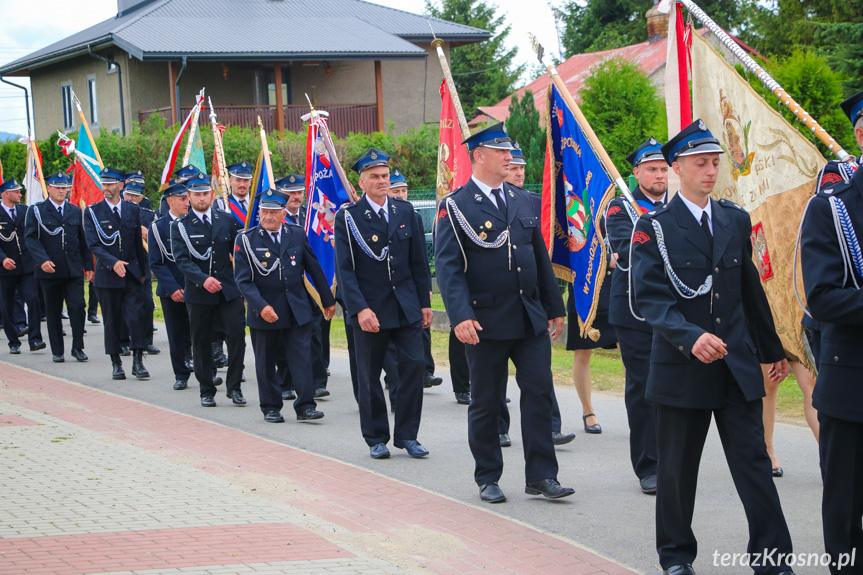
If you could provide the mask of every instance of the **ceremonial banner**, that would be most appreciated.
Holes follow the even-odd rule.
[[[438,154],[437,187],[437,196],[439,200],[468,181],[472,173],[467,147],[461,143],[464,139],[460,128],[454,104],[445,78],[441,83],[440,92],[442,104],[440,122],[440,132]]]
[[[84,128],[84,123],[79,131],[77,144],[73,141],[66,138],[62,135],[58,143],[67,156],[74,153],[74,161],[71,167],[73,171],[73,183],[69,196],[69,201],[82,208],[95,203],[104,199],[101,187],[100,173],[103,165],[90,131]]]
[[[334,239],[334,222],[336,214],[342,205],[352,201],[352,193],[341,177],[343,173],[334,149],[328,127],[326,118],[319,113],[310,116],[307,136],[306,157],[306,182],[307,186],[305,230],[311,247],[318,259],[334,296],[336,285]],[[320,306],[320,296],[314,285],[306,278],[306,288]]]
[[[753,257],[769,300],[778,333],[789,356],[812,369],[804,347],[801,321],[803,313],[798,304],[793,289],[794,247],[805,204],[815,191],[817,173],[826,162],[815,146],[806,139],[777,112],[699,35],[693,35],[692,49],[693,91],[693,115],[700,117],[721,142],[726,153],[721,156],[721,167],[713,195],[715,199],[726,198],[741,206],[750,213],[752,224]],[[798,262],[798,285],[803,286]]]
[[[28,150],[27,159],[27,167],[26,174],[21,184],[26,190],[26,205],[32,205],[42,201],[48,197],[45,185],[42,171],[41,154],[35,141],[29,139],[29,137],[24,137],[19,139],[19,143],[26,145]]]
[[[162,188],[166,187],[174,170],[179,153],[179,148],[182,142],[183,137],[192,122],[193,118],[197,121],[204,98],[202,94],[198,94],[196,104],[191,111],[180,128],[171,147],[168,158],[164,167],[160,182]]]
[[[245,229],[249,229],[259,224],[259,201],[263,194],[273,186],[273,179],[267,167],[267,162],[265,157],[269,152],[262,148],[257,159],[250,192],[250,208],[245,221]],[[229,207],[238,219],[242,220],[234,210],[234,207],[240,208],[237,206],[232,206],[229,201]]]
[[[200,130],[195,130],[192,136],[191,147],[191,152],[189,157],[188,164],[193,166],[200,170],[204,174],[208,174],[207,167]]]
[[[549,231],[549,254],[557,277],[573,283],[575,302],[581,336],[597,340],[600,334],[591,325],[595,317],[601,285],[605,276],[606,254],[602,234],[596,223],[597,215],[603,213],[615,194],[615,186],[612,178],[599,158],[566,102],[552,82],[548,89],[545,109],[547,132],[547,155],[548,173],[543,185],[543,227]]]

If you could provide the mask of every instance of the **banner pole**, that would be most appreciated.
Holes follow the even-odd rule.
[[[440,38],[435,37],[431,44],[436,50],[449,91],[453,102],[463,139],[469,138],[471,134],[469,129],[452,75],[450,68],[442,47],[444,43]]]

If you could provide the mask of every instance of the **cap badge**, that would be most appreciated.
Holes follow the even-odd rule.
[[[373,151],[370,154],[370,158],[373,160],[377,160],[378,158],[377,153]]]
[[[704,131],[708,130],[707,129],[703,121],[704,120],[699,120],[699,124],[698,125],[700,130]]]
[[[656,145],[658,144],[657,140],[654,139],[656,138],[651,137],[649,143],[651,145]]]
[[[291,175],[289,179],[289,180],[291,183],[295,183],[296,179],[294,175]]]

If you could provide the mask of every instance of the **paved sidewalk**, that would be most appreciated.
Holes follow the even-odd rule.
[[[0,574],[149,573],[219,574],[238,573],[511,573],[624,574],[632,571],[565,539],[545,533],[481,507],[463,503],[337,460],[264,439],[243,431],[0,362],[0,488],[4,494],[0,508]]]

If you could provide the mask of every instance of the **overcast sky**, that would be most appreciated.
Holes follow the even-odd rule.
[[[4,24],[0,28],[0,65],[12,61],[115,15],[117,10],[116,0],[76,0],[72,3],[59,0],[0,0],[0,13]],[[548,53],[556,52],[558,43],[552,11],[545,0],[497,0],[496,4],[512,28],[509,38],[510,45],[518,47],[518,63],[525,63],[532,67],[536,61],[528,39],[528,32],[537,35]],[[0,82],[0,131],[25,134],[27,129],[23,92]],[[372,2],[416,13],[423,13],[425,0],[371,0]],[[29,87],[29,79],[20,77],[9,77],[10,81]]]

